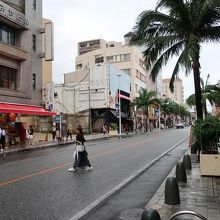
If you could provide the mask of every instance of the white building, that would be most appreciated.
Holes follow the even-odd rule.
[[[55,110],[67,114],[76,114],[85,111],[89,111],[93,120],[92,124],[96,124],[95,116],[99,116],[103,119],[99,124],[108,123],[111,119],[110,115],[116,115],[116,106],[118,102],[118,90],[120,86],[121,94],[122,116],[124,119],[129,119],[130,115],[129,108],[129,102],[138,96],[138,91],[142,88],[150,90],[156,90],[156,84],[154,85],[149,78],[149,73],[145,70],[142,52],[137,47],[129,46],[120,42],[107,42],[102,39],[92,40],[78,43],[78,55],[75,59],[75,67],[76,71],[74,72],[64,74],[64,84],[55,86],[55,91],[57,95],[55,98]],[[117,76],[119,72],[121,76]]]
[[[183,84],[182,80],[178,78],[176,80],[175,78],[174,85],[174,89],[173,93],[171,92],[169,86],[170,80],[169,78],[167,79],[163,79],[163,95],[164,95],[174,101],[180,104],[184,102],[184,93]]]

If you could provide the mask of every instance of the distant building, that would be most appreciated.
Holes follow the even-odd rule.
[[[93,124],[93,130],[97,130],[102,124],[111,122],[112,115],[114,117],[112,121],[118,122],[116,113],[117,109],[117,97],[119,86],[121,93],[121,105],[124,129],[127,125],[126,121],[130,121],[132,116],[129,110],[129,102],[139,95],[137,94],[141,88],[156,91],[156,84],[153,84],[149,77],[149,73],[144,66],[144,60],[142,52],[137,47],[129,46],[120,42],[111,41],[110,43],[102,39],[98,39],[94,40],[84,41],[78,43],[78,55],[75,59],[75,72],[68,73],[64,74],[64,84],[55,86],[55,92],[57,95],[55,99],[55,109],[67,114],[78,114],[89,110],[91,113]],[[140,115],[135,115],[139,118],[143,117],[143,113]]]
[[[169,86],[170,80],[169,78],[167,79],[163,79],[163,83],[162,81],[163,87],[163,95],[180,104],[184,102],[184,92],[182,80],[178,78],[176,80],[175,78],[174,85],[174,91],[173,93],[171,92]]]
[[[128,74],[131,78],[131,99],[133,100],[138,95],[138,91],[142,88],[147,88],[149,92],[149,90],[156,90],[156,84],[153,84],[149,77],[149,72],[145,70],[144,64],[144,60],[143,55],[139,48],[118,42],[113,41],[107,42],[101,38],[96,40],[91,40],[78,43],[78,52],[79,56],[75,58],[75,67],[76,71],[85,69],[86,68],[90,68],[92,72],[93,66],[112,64],[119,69],[124,72]],[[65,83],[71,82],[69,75],[65,75]],[[125,43],[127,42],[125,36]]]

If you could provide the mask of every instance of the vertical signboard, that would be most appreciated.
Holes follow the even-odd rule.
[[[45,106],[47,110],[52,111],[54,107],[54,86],[53,82],[47,82],[46,85],[45,100]]]
[[[111,65],[109,66],[110,84],[110,93],[109,104],[110,108],[116,108],[116,103],[118,103],[118,95],[119,85],[120,87],[120,91],[123,91],[129,94],[130,94],[130,76],[126,73],[120,70],[113,65]],[[120,86],[119,83],[119,79],[120,81]],[[122,95],[119,96],[122,97]],[[119,78],[120,76],[120,80]]]
[[[45,23],[45,61],[50,61],[54,60],[54,38],[53,23],[51,22],[47,23]]]

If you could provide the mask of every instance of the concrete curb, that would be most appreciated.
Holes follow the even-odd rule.
[[[152,161],[146,164],[145,166],[138,170],[132,175],[109,191],[98,199],[93,202],[85,208],[69,219],[70,220],[80,220],[85,219],[90,215],[96,210],[100,207],[104,205],[108,200],[124,188],[140,176],[150,167],[160,159],[175,148],[180,144],[185,141],[188,137],[185,137],[185,138],[173,146],[165,152],[157,157]]]
[[[172,209],[173,206],[172,205],[168,205],[163,202],[160,201],[163,196],[164,198],[165,191],[165,187],[166,181],[168,177],[172,177],[175,176],[176,166],[176,164],[171,170],[162,183],[152,197],[145,206],[144,209],[152,208],[153,209],[157,210],[159,212],[157,209],[163,209],[162,213],[163,213],[161,217],[167,217],[167,218],[173,214]],[[182,162],[183,156],[190,150],[188,149],[187,149],[182,157],[180,158],[178,162]],[[168,214],[169,212],[169,216]]]

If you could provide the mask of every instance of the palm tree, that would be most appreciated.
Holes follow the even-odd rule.
[[[210,85],[208,81],[210,76],[208,73],[207,78],[205,84],[202,78],[200,78],[201,90],[202,102],[204,114],[206,117],[207,113],[207,108],[206,103],[207,105],[207,100],[209,101],[212,106],[214,106],[215,103],[216,105],[220,103],[220,88],[216,85]],[[195,106],[195,94],[191,94],[186,100],[186,102],[191,108],[191,106]]]
[[[160,105],[161,114],[163,115],[164,119],[164,125],[166,128],[166,118],[168,114],[170,119],[171,107],[171,101],[172,103],[171,99],[167,98],[164,99],[160,99],[161,104]]]
[[[147,89],[143,89],[139,90],[139,96],[135,98],[131,104],[131,106],[136,106],[138,110],[139,109],[142,109],[144,113],[145,117],[145,128],[147,132],[148,130],[148,119],[149,121],[148,114],[148,110],[149,106],[154,105],[158,106],[160,104],[160,100],[157,98],[156,97],[156,91],[149,91],[148,93]]]
[[[154,82],[158,74],[164,65],[174,56],[178,56],[176,64],[174,68],[170,82],[170,88],[173,92],[173,84],[175,79],[178,75],[180,68],[184,68],[187,76],[193,69],[197,116],[197,117],[202,119],[203,116],[202,111],[201,95],[200,80],[200,61],[201,43],[212,42],[220,42],[220,27],[219,23],[220,19],[220,0],[158,0],[158,2],[155,10],[147,10],[141,13],[131,34],[130,43],[131,45],[146,46],[144,53],[146,69],[151,70],[151,77]],[[161,9],[166,9],[162,12],[158,11]]]

